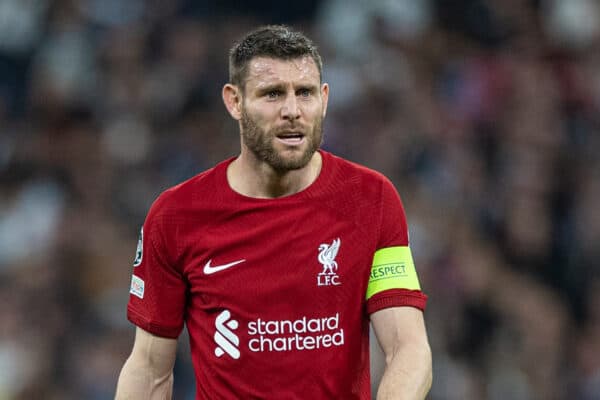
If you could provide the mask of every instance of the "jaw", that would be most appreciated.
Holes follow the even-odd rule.
[[[282,143],[276,138],[273,138],[270,146],[257,149],[243,144],[241,158],[246,160],[258,170],[265,172],[269,171],[278,175],[285,175],[290,172],[304,169],[311,161],[316,150],[311,152],[309,140],[305,137],[300,144],[289,145]]]
[[[288,171],[303,169],[310,161],[315,152],[321,143],[322,135],[320,121],[316,121],[316,125],[296,124],[289,124],[285,126],[278,124],[262,124],[245,113],[240,124],[243,145],[248,154],[248,160],[261,169],[266,167],[279,175]]]

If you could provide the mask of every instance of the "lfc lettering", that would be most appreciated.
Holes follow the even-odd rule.
[[[319,274],[317,276],[317,285],[319,286],[340,285],[339,276],[335,274],[331,275]]]

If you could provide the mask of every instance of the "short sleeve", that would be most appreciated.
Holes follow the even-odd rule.
[[[380,208],[379,213],[380,227],[377,248],[373,257],[366,296],[367,302],[367,310],[369,314],[388,307],[409,306],[424,310],[426,305],[427,297],[421,290],[420,284],[410,248],[407,222],[403,205],[399,195],[392,183],[385,178],[382,184]]]
[[[149,332],[159,336],[173,338],[178,337],[183,327],[187,290],[187,285],[184,278],[175,265],[175,246],[170,244],[166,238],[173,238],[175,230],[173,219],[166,215],[164,205],[160,198],[153,205],[148,214],[140,233],[133,268],[129,301],[127,309],[127,317],[132,323]]]

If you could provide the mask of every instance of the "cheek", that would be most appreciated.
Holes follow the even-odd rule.
[[[246,115],[250,118],[257,124],[262,126],[269,125],[273,119],[277,117],[272,111],[263,108],[255,107],[249,106],[251,107],[245,107]]]
[[[311,105],[306,107],[305,109],[305,113],[304,113],[306,117],[309,121],[314,121],[322,118],[323,116],[323,112],[324,110],[321,104],[313,104]]]
[[[302,107],[306,114],[307,115],[311,115],[311,116],[319,114],[319,116],[322,112],[323,108],[323,102],[321,101],[317,98],[312,98],[300,103]]]

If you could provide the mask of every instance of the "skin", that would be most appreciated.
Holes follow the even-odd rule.
[[[157,400],[172,400],[173,371],[176,355],[177,340],[156,336],[138,327],[136,331],[135,339],[133,348],[121,371],[117,385],[115,400],[136,400],[140,399]]]
[[[370,317],[374,332],[385,355],[385,369],[377,393],[377,400],[421,400],[425,398],[431,387],[432,381],[432,358],[424,321],[423,314],[420,310],[410,307],[392,307],[375,312]]]

